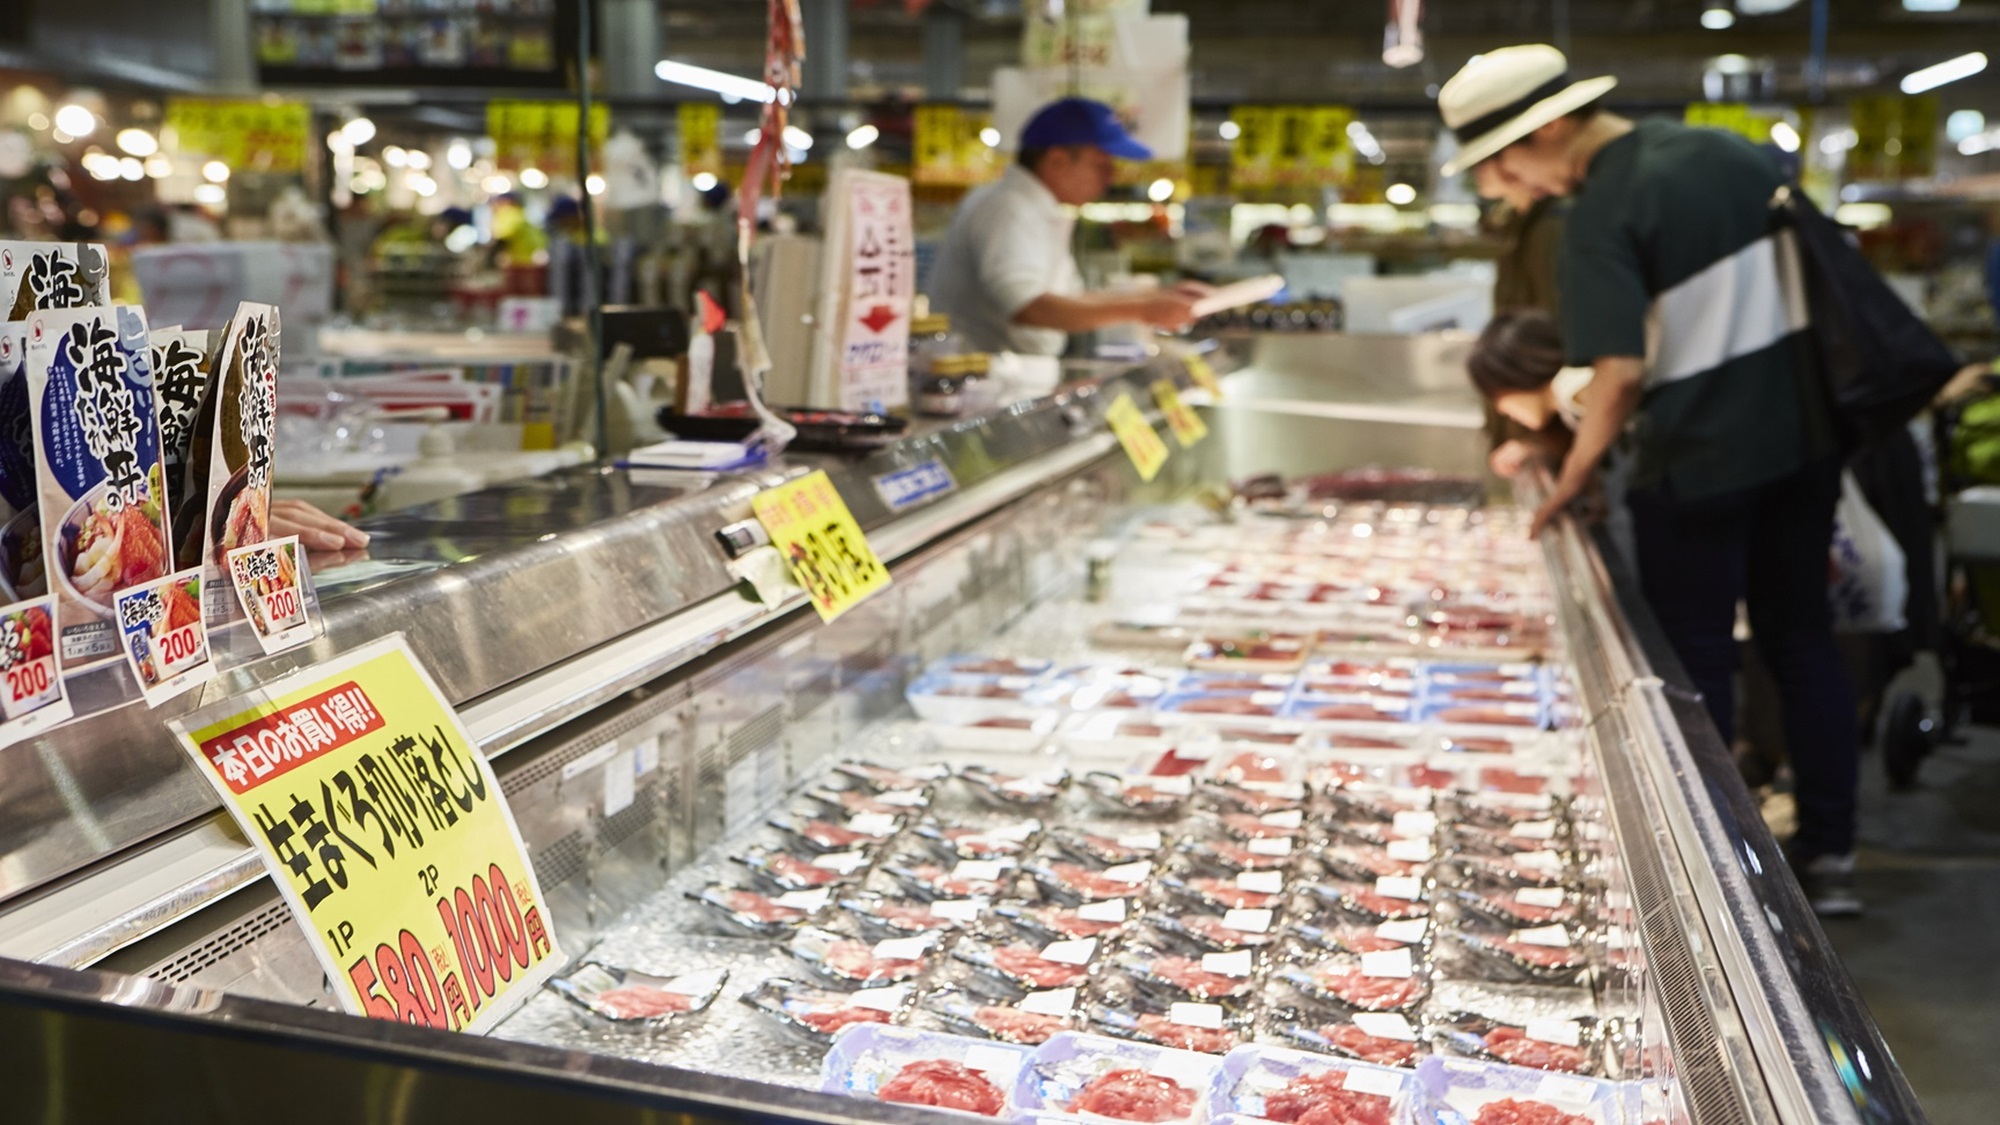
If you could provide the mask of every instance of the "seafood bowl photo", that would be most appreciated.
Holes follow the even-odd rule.
[[[262,543],[269,537],[268,527],[270,496],[268,487],[253,489],[248,486],[248,465],[234,470],[218,495],[210,515],[209,541],[213,546],[213,554],[209,562],[227,572],[227,553],[238,548]]]
[[[60,526],[57,564],[58,586],[67,599],[79,603],[103,620],[112,620],[115,592],[164,576],[169,567],[167,539],[158,497],[165,495],[155,466],[150,483],[154,501],[112,512],[107,504],[108,483],[101,482],[84,494],[71,509]]]

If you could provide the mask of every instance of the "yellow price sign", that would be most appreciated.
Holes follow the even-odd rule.
[[[1184,366],[1193,382],[1218,402],[1223,398],[1223,392],[1219,377],[1204,356],[1189,354],[1183,357]]]
[[[853,516],[824,471],[818,471],[761,493],[752,498],[752,509],[824,621],[830,622],[890,583],[890,573],[871,548]]]
[[[720,133],[721,115],[719,106],[705,103],[683,103],[677,110],[683,169],[688,176],[704,173],[721,177],[723,165]]]
[[[344,1009],[354,1014],[474,1033],[486,1031],[535,992],[563,961],[516,823],[485,756],[399,634],[173,721],[171,727],[260,855],[306,935]]]
[[[1105,418],[1143,481],[1150,482],[1156,477],[1169,456],[1168,448],[1134,402],[1130,394],[1121,392],[1119,396],[1105,412]]]
[[[1208,435],[1208,429],[1198,414],[1180,398],[1177,388],[1171,379],[1161,378],[1152,384],[1153,393],[1177,442],[1182,449],[1191,449]]]

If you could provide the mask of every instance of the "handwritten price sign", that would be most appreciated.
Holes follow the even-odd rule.
[[[173,722],[172,728],[262,856],[348,1012],[451,1030],[484,1032],[527,998],[562,963],[541,893],[511,813],[486,759],[399,634]]]
[[[832,621],[891,582],[886,566],[879,560],[825,472],[819,471],[756,495],[752,501],[753,510],[823,620]]]
[[[1219,378],[1204,356],[1189,354],[1183,357],[1184,365],[1194,383],[1218,402],[1222,397],[1223,393]]]
[[[1105,412],[1105,419],[1123,447],[1142,480],[1149,483],[1156,477],[1170,455],[1168,449],[1128,393],[1122,393]]]
[[[1171,431],[1182,449],[1191,449],[1208,435],[1207,427],[1198,414],[1184,403],[1178,393],[1178,389],[1170,379],[1162,378],[1153,383],[1152,388],[1156,401],[1163,413]]]

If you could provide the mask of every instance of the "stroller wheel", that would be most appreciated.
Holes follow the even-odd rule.
[[[1900,791],[1913,787],[1921,762],[1933,747],[1934,724],[1928,716],[1922,699],[1912,691],[1896,694],[1888,703],[1883,719],[1881,740],[1884,766],[1892,789]]]

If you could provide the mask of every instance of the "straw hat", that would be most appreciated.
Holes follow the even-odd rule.
[[[1617,84],[1616,77],[1606,76],[1570,82],[1565,55],[1552,46],[1537,44],[1502,48],[1471,59],[1441,90],[1437,102],[1445,124],[1457,136],[1461,150],[1441,169],[1448,177],[1487,159],[1546,124],[1599,99]]]

